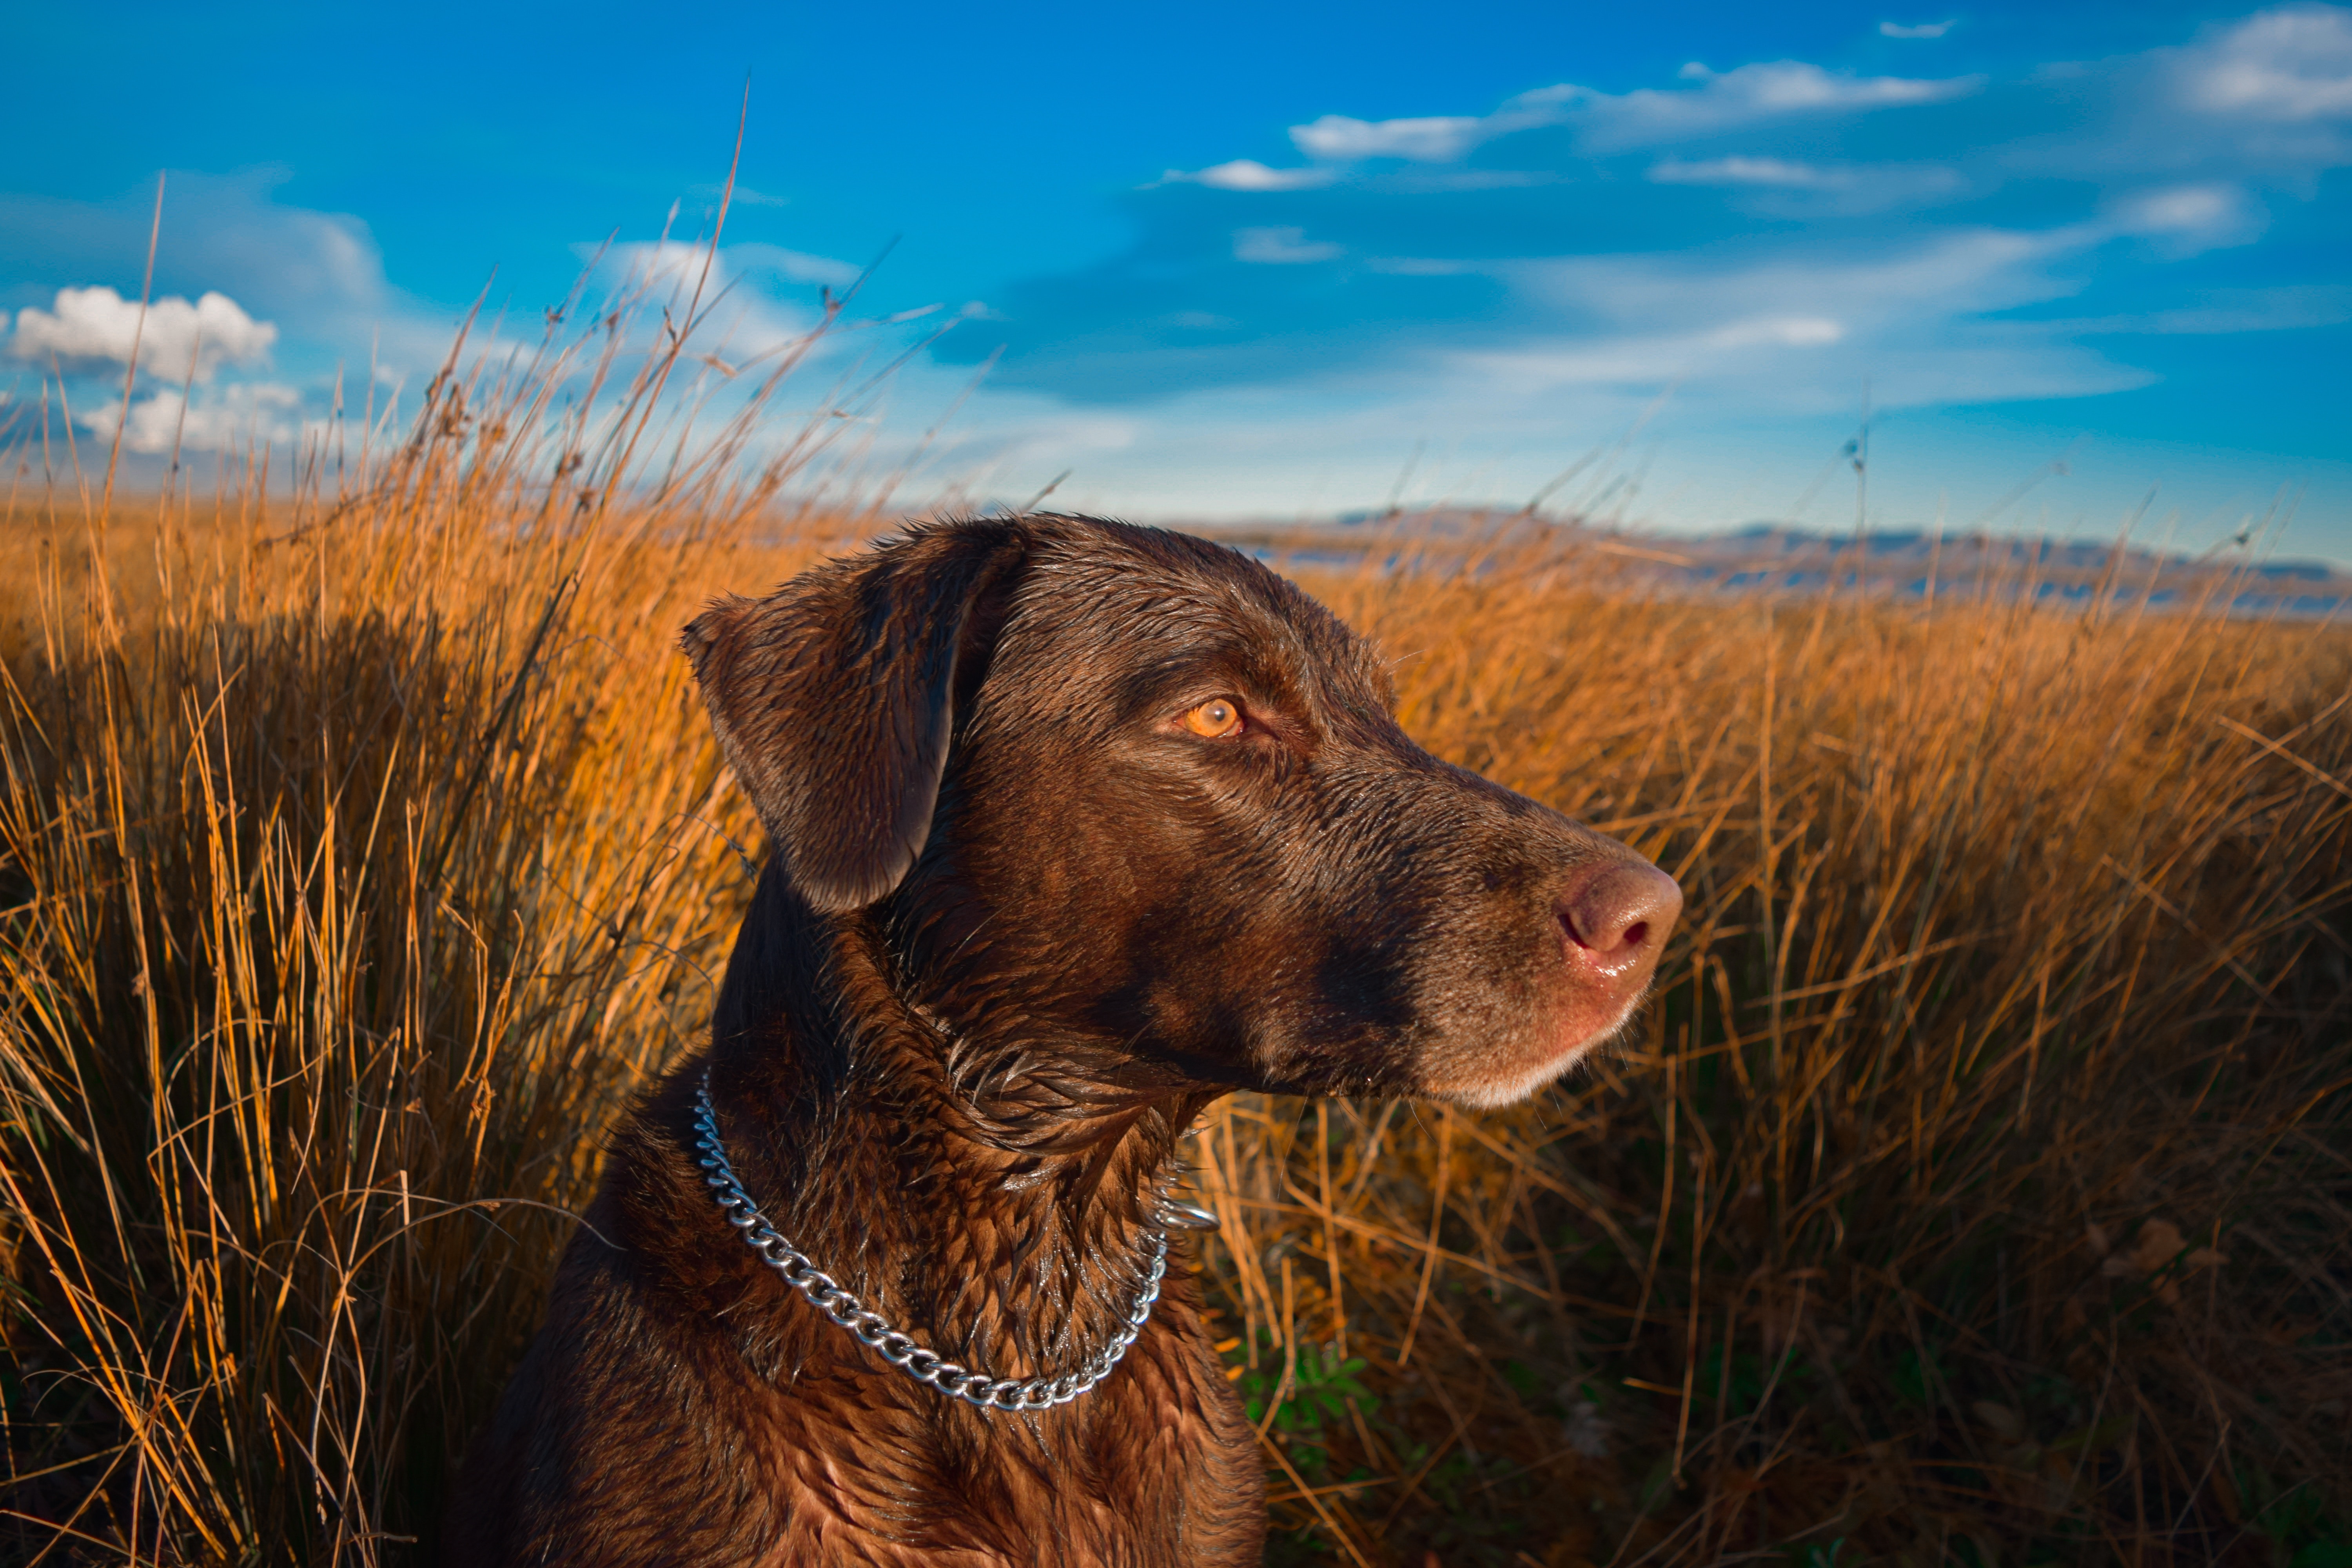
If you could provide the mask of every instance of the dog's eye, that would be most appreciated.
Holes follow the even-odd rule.
[[[1242,715],[1236,704],[1227,699],[1216,699],[1192,709],[1183,716],[1183,723],[1192,732],[1206,738],[1222,739],[1236,733],[1242,728]]]

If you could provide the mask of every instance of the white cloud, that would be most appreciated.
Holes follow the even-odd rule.
[[[1724,348],[1771,346],[1804,348],[1819,347],[1836,342],[1845,337],[1845,329],[1839,321],[1819,317],[1767,318],[1737,322],[1710,332],[1705,340],[1710,346]]]
[[[791,198],[760,191],[740,183],[734,184],[730,193],[725,184],[705,183],[689,186],[687,194],[714,205],[725,196],[735,206],[749,205],[766,207],[782,207],[790,205]]]
[[[1118,343],[1088,359],[1044,342],[1024,385],[1151,411],[1131,450],[1076,466],[1117,504],[1169,510],[1212,492],[1226,510],[1322,509],[1382,498],[1412,444],[1542,447],[1565,427],[1605,440],[1675,390],[1648,435],[1688,442],[1694,430],[1789,430],[1809,418],[1841,440],[1864,393],[1918,430],[1937,405],[2093,396],[2156,381],[2122,334],[2248,332],[2352,321],[2352,297],[2295,251],[2275,264],[2311,288],[2280,299],[2210,295],[2210,268],[2164,278],[2167,258],[2252,237],[2271,212],[2327,200],[2316,171],[2352,161],[2352,0],[2324,6],[2251,0],[2190,39],[2041,69],[2020,58],[1972,103],[1979,79],[1925,79],[1782,60],[1551,89],[1507,102],[1394,100],[1395,120],[1319,115],[1329,100],[1288,117],[1301,170],[1243,161],[1169,177],[1237,191],[1343,184],[1347,198],[1256,196],[1246,218],[1177,201],[1112,269],[1153,331],[1139,397],[1105,364]],[[1208,244],[1260,264],[1320,260],[1328,272],[1431,274],[1428,306],[1394,286],[1356,308],[1266,301],[1262,286],[1225,278],[1180,301],[1242,318],[1238,326],[1182,335],[1162,279],[1196,265],[1204,225]],[[1450,182],[1499,178],[1553,187],[1521,197],[1439,205],[1418,198]],[[1957,39],[1961,30],[1922,8],[1895,14],[1885,38]],[[1507,490],[1475,473],[1430,489],[1474,498]],[[1073,463],[1038,449],[1036,485]],[[1914,216],[1933,199],[1972,198],[1967,210]],[[1818,223],[1892,207],[1899,221]],[[1889,470],[1919,458],[1890,440]],[[2324,240],[2326,212],[2294,222]],[[1528,475],[1522,497],[1565,464]],[[1030,309],[1043,341],[1051,310]]]
[[[715,257],[709,247],[677,240],[618,243],[604,252],[597,274],[621,296],[642,295],[657,303],[666,298],[674,315],[682,312],[689,300],[698,300],[709,321],[695,335],[698,352],[740,364],[802,343],[819,325],[814,313],[771,298],[745,282],[747,273],[781,273],[796,280],[845,285],[857,275],[847,264],[763,245],[719,247]]]
[[[2336,327],[2352,321],[2352,291],[2293,288],[2289,289],[2256,289],[2213,296],[2209,302],[2175,310],[2148,310],[2141,315],[2089,315],[2048,324],[2054,331],[2080,336],[2225,336],[2242,331],[2294,331],[2301,327]]]
[[[51,357],[79,365],[100,360],[128,365],[136,346],[141,372],[176,384],[190,378],[208,383],[221,364],[252,363],[265,356],[278,335],[275,324],[255,321],[230,298],[215,290],[204,293],[194,303],[175,296],[154,300],[144,308],[107,287],[59,289],[49,310],[30,307],[18,311],[11,352],[20,359],[44,363]]]
[[[1628,413],[1672,384],[1679,405],[1748,417],[1762,407],[1781,417],[1851,412],[1865,378],[1875,407],[1889,409],[2024,398],[2084,396],[2146,385],[2153,376],[2038,333],[1944,334],[1925,338],[1876,338],[1865,343],[1849,335],[1829,342],[1792,345],[1771,338],[1727,342],[1708,334],[1642,334],[1524,342],[1507,350],[1452,355],[1431,380],[1433,386],[1453,385],[1457,414],[1483,402],[1497,428],[1509,415],[1577,391],[1613,393]]]
[[[1778,158],[1733,155],[1717,159],[1693,162],[1668,159],[1650,168],[1646,176],[1654,182],[1700,184],[1760,185],[1817,189],[1847,183],[1843,174]]]
[[[1484,117],[1453,116],[1405,118],[1372,122],[1337,114],[1327,114],[1309,124],[1292,127],[1289,133],[1296,146],[1309,156],[1337,162],[1389,157],[1433,163],[1455,162],[1482,141],[1505,132],[1496,125],[1501,115]]]
[[[1620,329],[1573,339],[1536,339],[1506,347],[1441,355],[1441,364],[1480,382],[1487,396],[1528,397],[1570,387],[1656,388],[1671,381],[1697,388],[1771,390],[1779,396],[1813,397],[1821,395],[1823,373],[1783,351],[1814,354],[1846,340],[1845,323],[1822,316],[1757,316],[1699,329],[1657,323],[1622,323]],[[1827,394],[1832,399],[1849,395],[1842,384]],[[1843,368],[1830,374],[1832,381],[1843,381]]]
[[[2095,355],[2066,350],[2040,329],[1992,328],[2009,335],[1997,346],[1968,317],[2064,297],[2078,286],[2049,265],[2113,237],[2111,232],[2086,226],[2057,236],[1989,229],[1948,234],[1859,259],[1778,247],[1740,258],[1669,254],[1570,258],[1520,265],[1519,286],[1569,317],[1591,323],[1590,342],[1536,342],[1487,356],[1492,372],[1533,395],[1552,384],[1654,384],[1679,375],[1738,385],[1776,406],[1790,398],[1849,396],[1875,363],[1909,368],[1885,389],[1889,398],[1966,384],[1973,395],[2001,395],[1992,367],[2003,353],[2014,358],[2025,384],[2108,391],[2116,373]]]
[[[1686,64],[1678,74],[1694,87],[1671,89],[1641,89],[1619,96],[1595,95],[1583,111],[1590,124],[1589,139],[1606,144],[1632,145],[1715,132],[1789,115],[1813,112],[1857,111],[1932,103],[1963,96],[1982,85],[1979,77],[1935,79],[1839,75],[1805,61],[1752,63],[1718,74],[1698,61]]]
[[[609,278],[657,289],[677,289],[690,295],[699,284],[706,299],[731,284],[737,284],[748,274],[772,273],[795,282],[845,286],[861,277],[863,269],[851,263],[762,243],[723,246],[714,255],[708,245],[672,239],[616,244],[604,250],[600,270]],[[595,254],[590,247],[574,247],[583,255]]]
[[[288,171],[260,167],[226,177],[175,169],[167,183],[154,287],[158,295],[187,297],[202,310],[204,290],[218,290],[257,322],[278,330],[269,357],[278,373],[305,378],[329,376],[339,360],[355,378],[369,363],[419,382],[444,361],[462,310],[420,300],[387,284],[368,226],[352,216],[279,205],[272,195]],[[95,202],[0,192],[0,273],[48,289],[101,279],[136,300],[154,211],[154,188],[148,184],[121,196]],[[154,374],[170,383],[173,373],[158,362]],[[207,356],[219,340],[206,329]]]
[[[2298,122],[2352,117],[2352,11],[2326,5],[2296,5],[2263,11],[2241,21],[2207,44],[2189,52],[2186,84],[2190,103],[2207,110],[2277,121]]]
[[[1131,448],[1147,426],[1137,418],[1115,416],[1066,415],[1039,423],[1022,433],[1031,448],[1053,447],[1059,450],[1087,452],[1111,452]]]
[[[1687,320],[1695,305],[1735,317],[1819,314],[1842,304],[1841,318],[1877,305],[1908,313],[1918,303],[1937,302],[1938,318],[1958,311],[2003,309],[2066,292],[2030,269],[2059,249],[2078,249],[2089,240],[1989,228],[1934,235],[1924,241],[1861,259],[1797,251],[1758,257],[1740,265],[1702,256],[1577,257],[1530,264],[1527,275],[1544,293],[1571,310],[1644,321]]]
[[[2121,221],[2129,231],[2143,234],[2202,231],[2228,220],[2237,208],[2236,192],[2227,187],[2201,185],[2172,188],[2143,195],[2126,205]]]
[[[1306,264],[1333,259],[1343,253],[1343,247],[1336,244],[1306,242],[1304,229],[1296,226],[1246,227],[1234,233],[1234,258],[1245,263],[1282,265]]]
[[[599,270],[613,275],[627,286],[681,289],[690,292],[699,286],[709,290],[723,287],[730,274],[723,250],[715,254],[709,247],[673,239],[618,243],[604,250]]]
[[[721,256],[728,267],[737,272],[772,271],[795,283],[828,285],[837,289],[846,287],[860,279],[864,269],[850,262],[756,242],[723,247]]]
[[[2197,305],[2152,312],[2080,318],[2045,323],[2053,330],[2074,335],[2221,335],[2337,325],[2352,320],[2352,289],[2322,286],[2207,291]]]
[[[2204,184],[2168,187],[2138,194],[2116,205],[2110,221],[2116,233],[2160,241],[2174,254],[2186,255],[2250,241],[2263,232],[2264,214],[2236,185]]]
[[[1452,277],[1485,272],[1491,269],[1488,263],[1460,258],[1405,257],[1370,258],[1365,264],[1370,271],[1403,276],[1423,277]]]
[[[1966,190],[1968,183],[1958,170],[1937,163],[1895,163],[1820,165],[1778,157],[1737,154],[1704,160],[1665,159],[1652,166],[1645,176],[1654,183],[1715,187],[1745,194],[1745,206],[1759,212],[1795,216],[1830,213],[1859,214],[1953,195]]]
[[[1218,189],[1250,192],[1275,192],[1314,188],[1329,184],[1337,176],[1334,171],[1318,168],[1297,168],[1276,169],[1251,159],[1239,159],[1191,173],[1171,169],[1163,174],[1161,183],[1193,183]]]
[[[132,403],[121,442],[126,450],[144,455],[238,449],[287,442],[298,434],[300,395],[291,386],[264,383],[229,386],[199,403],[189,403],[176,387]],[[122,419],[120,402],[104,405],[79,416],[78,421],[102,439],[110,441]]]
[[[174,171],[166,191],[157,288],[163,292],[194,293],[188,281],[220,290],[283,326],[289,334],[378,317],[392,300],[368,227],[354,217],[278,205],[270,189],[288,176],[284,170],[260,169],[226,177]],[[0,234],[8,235],[20,272],[26,260],[37,257],[60,284],[72,273],[126,282],[120,274],[126,262],[135,268],[147,248],[155,196],[152,185],[113,201],[87,203],[15,193],[0,194]]]
[[[1490,115],[1422,117],[1368,121],[1331,113],[1289,131],[1294,143],[1310,156],[1331,163],[1387,157],[1430,163],[1456,162],[1486,142],[1519,132],[1554,126],[1570,127],[1587,147],[1597,150],[1669,142],[1808,112],[1851,112],[1941,101],[1974,91],[1981,78],[1930,79],[1841,75],[1803,61],[1752,63],[1721,74],[1693,61],[1678,73],[1691,86],[1608,94],[1572,84],[1561,84],[1517,95]]]

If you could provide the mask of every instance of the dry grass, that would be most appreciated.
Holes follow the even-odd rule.
[[[1198,1139],[1199,1186],[1224,1222],[1205,1257],[1239,1384],[1263,1425],[1284,1561],[1484,1563],[2339,1562],[2352,1539],[2351,643],[2333,630],[2137,613],[2124,584],[2087,613],[2046,614],[1999,595],[1921,608],[1648,600],[1566,533],[1418,570],[1307,578],[1398,658],[1406,725],[1433,748],[1630,838],[1682,878],[1691,902],[1637,1045],[1517,1112],[1238,1099]],[[517,1354],[615,1107],[700,1028],[757,847],[668,639],[706,593],[761,587],[872,521],[853,509],[786,515],[775,499],[823,436],[751,467],[749,421],[697,464],[677,341],[623,370],[618,329],[498,382],[445,379],[407,440],[313,461],[265,506],[257,470],[213,502],[123,506],[67,477],[8,514],[0,823],[0,1250],[6,1478],[0,1555],[53,1561],[402,1563],[429,1539],[449,1464]]]

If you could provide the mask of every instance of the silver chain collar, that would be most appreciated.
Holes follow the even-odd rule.
[[[985,1411],[1038,1411],[1069,1403],[1099,1384],[1125,1355],[1151,1314],[1166,1271],[1167,1234],[1164,1229],[1150,1231],[1146,1278],[1134,1305],[1109,1342],[1069,1373],[1018,1380],[994,1377],[943,1359],[870,1310],[777,1232],[743,1188],[722,1146],[710,1092],[710,1068],[706,1066],[698,1082],[694,1120],[699,1164],[717,1203],[751,1248],[826,1317],[911,1378]]]

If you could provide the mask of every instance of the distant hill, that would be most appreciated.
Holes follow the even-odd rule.
[[[2242,547],[2229,544],[2198,555],[2090,541],[1907,530],[1853,534],[1762,521],[1717,534],[1692,536],[1595,529],[1522,516],[1465,510],[1348,514],[1327,522],[1282,524],[1180,523],[1174,525],[1234,543],[1260,555],[1333,565],[1366,560],[1373,549],[1411,548],[1413,541],[1465,544],[1555,542],[1565,551],[1590,550],[1618,560],[1622,571],[1665,590],[1686,593],[1809,595],[1832,588],[1905,601],[1950,596],[2026,595],[2055,603],[2087,602],[2101,594],[2160,608],[2212,607],[2236,615],[2352,618],[2352,574],[2315,560],[2252,560]]]

